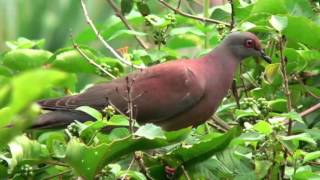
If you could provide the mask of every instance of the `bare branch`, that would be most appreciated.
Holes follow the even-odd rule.
[[[230,128],[230,126],[219,117],[216,115],[214,115],[210,117],[210,121],[211,119],[214,124],[210,124],[208,125],[212,125],[216,128],[225,132],[229,130]]]
[[[73,171],[71,170],[67,170],[56,174],[51,175],[43,178],[43,180],[47,180],[54,179],[58,177],[60,177]]]
[[[233,0],[229,0],[229,2],[231,6],[231,16],[230,29],[231,31],[234,27],[235,23],[235,14]]]
[[[191,179],[188,173],[185,169],[184,165],[181,165],[181,168],[185,177],[187,180],[191,180]]]
[[[129,165],[122,178],[121,179],[121,180],[125,180],[127,175],[133,164],[135,160],[135,158],[132,158],[132,159]]]
[[[146,167],[144,162],[139,152],[134,152],[134,157],[140,169],[140,173],[141,172],[145,175],[148,180],[154,179],[148,174],[148,170],[147,167]]]
[[[285,43],[285,39],[282,35],[279,39],[279,43],[280,59],[280,69],[283,80],[283,84],[284,92],[287,98],[287,108],[290,113],[292,109],[292,104],[291,95],[289,87],[288,78],[286,70],[286,66],[287,62],[286,58],[284,55]],[[288,129],[287,134],[290,135],[291,135],[292,124],[292,120],[289,119]]]
[[[240,99],[237,89],[236,80],[234,79],[232,83],[231,89],[232,93],[237,105],[237,108],[240,109]]]
[[[301,115],[302,117],[307,115],[315,111],[320,109],[320,103],[319,103],[315,105],[314,105],[300,113],[300,117]]]
[[[160,3],[170,9],[176,13],[189,18],[198,20],[203,22],[217,24],[223,24],[228,27],[230,27],[230,24],[225,22],[213,19],[202,17],[192,15],[184,12],[176,8],[175,8],[168,3],[163,0],[158,0]]]
[[[105,74],[113,79],[116,79],[116,77],[109,72],[108,71],[98,64],[92,59],[85,54],[75,42],[71,36],[72,40],[73,46],[79,53],[83,58],[84,56],[84,60],[85,58],[90,64],[94,66],[100,70]]]
[[[132,26],[130,25],[128,21],[125,17],[125,16],[122,15],[121,11],[117,6],[113,0],[107,0],[108,4],[111,6],[114,11],[116,16],[120,19],[127,28],[127,29],[132,30],[134,30]],[[136,35],[134,36],[137,41],[142,48],[147,49],[148,49],[148,47],[144,41]]]
[[[86,20],[89,25],[94,32],[96,36],[107,49],[121,62],[124,64],[129,65],[127,66],[132,66],[132,63],[126,60],[119,55],[104,39],[99,32],[90,18],[88,14],[88,12],[84,2],[82,1],[84,0],[80,0],[83,12]],[[133,65],[133,66],[137,68],[142,68],[134,65]]]
[[[282,34],[280,38],[279,36],[279,44],[280,62],[280,69],[283,81],[283,84],[284,92],[287,98],[287,108],[290,113],[292,109],[291,92],[290,94],[288,79],[286,69],[287,60],[285,56],[284,57],[285,43],[285,38]],[[281,174],[281,178],[284,179],[285,173],[285,167],[287,163],[288,154],[288,150],[286,148],[284,151],[284,163],[281,167],[281,171],[280,169]],[[289,118],[288,123],[287,135],[291,135],[292,127],[293,123],[291,119],[290,120]]]

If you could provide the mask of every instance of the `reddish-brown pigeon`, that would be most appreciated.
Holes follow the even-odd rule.
[[[131,88],[134,108],[134,117],[139,124],[150,123],[156,124],[167,130],[174,130],[190,126],[196,126],[206,121],[215,111],[227,93],[232,83],[236,69],[241,60],[251,56],[260,57],[270,63],[271,59],[266,55],[261,47],[259,40],[254,34],[247,32],[234,32],[229,35],[212,51],[208,54],[197,59],[189,59],[177,60],[155,65],[128,75],[129,82],[134,78],[134,82]],[[123,113],[127,113],[128,108],[127,95],[127,83],[126,78],[122,78],[96,85],[79,94],[55,99],[42,100],[37,103],[45,110],[50,110],[51,112],[41,115],[39,119],[33,126],[33,128],[52,128],[65,126],[76,120],[80,121],[95,120],[90,115],[74,109],[81,106],[89,106],[101,111],[110,103],[112,104]]]

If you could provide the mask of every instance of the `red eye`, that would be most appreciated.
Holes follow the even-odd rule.
[[[254,46],[254,41],[250,39],[249,39],[245,41],[245,47],[248,48],[253,48]]]

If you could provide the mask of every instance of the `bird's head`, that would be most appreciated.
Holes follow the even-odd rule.
[[[223,43],[223,45],[227,47],[231,52],[234,56],[241,60],[242,60],[248,57],[260,57],[266,61],[266,62],[271,63],[271,58],[265,54],[265,53],[261,46],[259,39],[253,34],[249,32],[233,32],[226,37]]]

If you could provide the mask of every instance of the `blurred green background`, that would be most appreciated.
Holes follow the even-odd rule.
[[[46,39],[46,49],[53,51],[65,45],[69,40],[70,33],[76,34],[87,28],[87,25],[81,10],[80,1],[76,0],[56,0],[52,1],[44,0],[0,0],[0,51],[3,51],[7,48],[5,42],[9,40],[15,40],[19,37],[24,37],[30,39]],[[92,1],[85,1],[91,18],[98,24],[103,22],[113,14],[106,1],[90,0]]]

